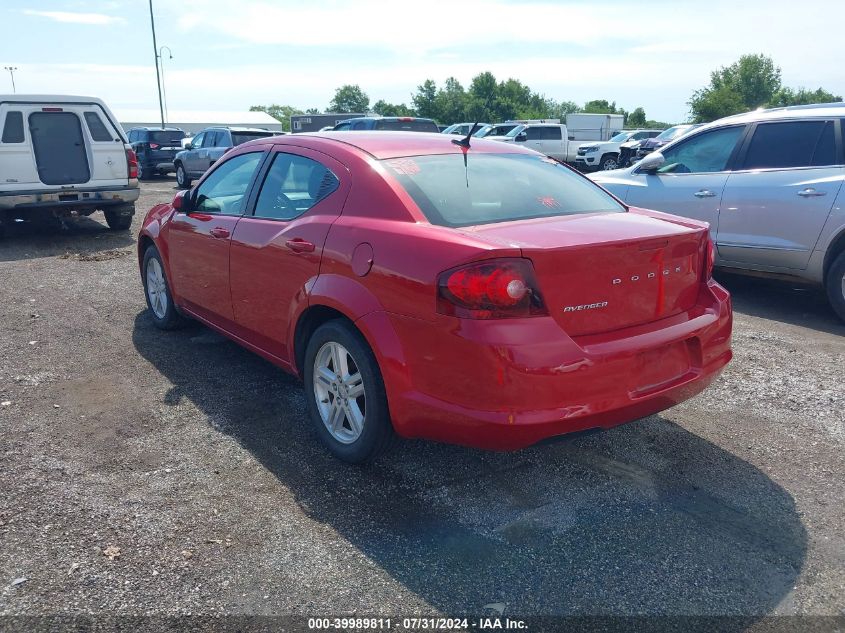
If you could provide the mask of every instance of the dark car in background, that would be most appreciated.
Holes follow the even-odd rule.
[[[700,124],[684,124],[671,127],[665,130],[660,134],[654,138],[648,139],[639,144],[636,151],[635,160],[639,160],[650,153],[665,146],[670,142],[681,137],[700,126]]]
[[[182,141],[187,135],[181,128],[175,128],[135,127],[127,131],[128,140],[138,159],[138,180],[145,180],[157,175],[163,176],[175,170],[174,161],[176,154],[182,150]]]
[[[434,119],[414,117],[361,117],[337,122],[332,131],[355,131],[370,130],[426,132],[440,133],[440,129]]]
[[[230,149],[243,143],[259,138],[275,136],[281,133],[258,128],[236,127],[210,127],[199,132],[186,147],[175,156],[174,161],[177,183],[180,188],[186,188],[190,187],[192,180],[200,177],[220,158]]]

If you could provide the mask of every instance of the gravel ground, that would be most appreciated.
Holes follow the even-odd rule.
[[[144,210],[174,194],[172,180],[144,183],[132,234],[111,233],[99,216],[74,222],[70,228],[13,226],[0,244],[0,582],[0,615],[92,614],[181,615],[491,614],[486,605],[498,602],[506,615],[741,615],[756,619],[765,615],[845,616],[845,388],[845,329],[816,291],[724,275],[735,301],[735,359],[712,389],[681,406],[613,430],[504,455],[423,442],[404,442],[377,464],[362,468],[343,465],[323,452],[307,424],[300,385],[271,365],[199,325],[168,334],[155,330],[145,310],[133,244]]]

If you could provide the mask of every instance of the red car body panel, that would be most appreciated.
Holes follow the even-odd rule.
[[[729,361],[732,318],[729,294],[703,272],[707,243],[707,224],[651,211],[630,208],[627,213],[597,213],[498,223],[455,229],[431,224],[380,159],[465,151],[438,134],[354,132],[290,136],[241,145],[222,158],[257,150],[292,152],[319,160],[333,171],[340,182],[338,190],[292,221],[263,220],[249,215],[205,220],[160,204],[144,220],[139,250],[152,240],[161,253],[175,303],[181,309],[289,371],[302,375],[295,356],[297,324],[308,309],[323,306],[340,312],[356,325],[372,348],[384,379],[394,429],[400,434],[493,449],[518,449],[549,437],[590,428],[606,428],[658,412],[703,390]],[[436,279],[442,272],[463,264],[493,258],[529,258],[550,313],[545,316],[480,320],[438,314]],[[479,139],[472,142],[471,153],[533,153],[517,146]],[[582,310],[577,307],[607,300],[614,310]],[[229,237],[214,240],[207,232],[216,227],[228,229]],[[289,246],[295,240],[311,243],[313,250],[301,252]],[[223,244],[228,244],[228,263],[218,259]],[[192,238],[212,247],[191,245]]]

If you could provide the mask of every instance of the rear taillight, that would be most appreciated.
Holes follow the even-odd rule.
[[[715,247],[712,239],[708,237],[705,250],[704,273],[704,279],[706,281],[712,278],[715,258]]]
[[[483,319],[511,318],[547,315],[548,313],[539,293],[530,260],[513,258],[488,260],[464,266],[444,272],[438,278],[438,288],[437,309],[439,313],[464,318]]]
[[[138,162],[136,154],[132,149],[126,149],[126,156],[128,168],[128,177],[131,179],[137,179],[138,175]]]
[[[149,148],[153,150],[159,149],[160,145],[156,143],[149,143]]]

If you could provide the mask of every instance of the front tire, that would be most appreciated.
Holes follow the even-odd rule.
[[[308,412],[317,434],[324,445],[338,458],[349,463],[371,462],[388,448],[394,437],[383,380],[374,354],[358,330],[344,320],[334,320],[321,325],[313,334],[308,343],[304,357],[304,379]]]
[[[191,180],[188,176],[182,163],[178,163],[176,166],[176,176],[177,184],[179,188],[186,189],[191,186]]]
[[[177,312],[170,290],[161,256],[155,246],[150,246],[144,253],[142,268],[142,280],[147,304],[153,321],[156,327],[163,330],[172,330],[181,327],[185,324],[185,319]]]
[[[111,230],[118,231],[123,231],[128,230],[131,226],[135,210],[134,204],[128,204],[126,205],[121,205],[112,209],[104,210],[104,215],[108,226]]]
[[[838,255],[830,267],[827,274],[826,281],[826,289],[830,303],[834,310],[841,319],[845,321],[845,251]]]
[[[610,170],[618,169],[620,167],[618,155],[614,154],[608,154],[603,156],[600,162],[599,166],[599,170],[603,171]]]

